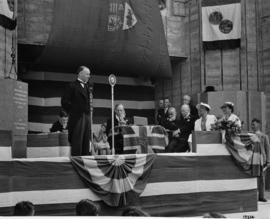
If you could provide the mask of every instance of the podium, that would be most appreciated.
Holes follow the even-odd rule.
[[[222,136],[220,131],[210,131],[212,132],[206,131],[193,131],[192,136],[192,150],[190,151],[197,153],[205,153],[210,150],[210,153],[212,153],[218,149],[218,146],[222,144]]]

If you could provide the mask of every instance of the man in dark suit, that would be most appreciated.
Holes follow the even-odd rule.
[[[118,104],[115,106],[114,123],[114,127],[119,127],[124,126],[129,124],[128,120],[126,118],[125,110],[123,104]],[[123,152],[123,139],[121,133],[121,128],[117,129],[115,129],[115,153],[118,154],[122,154]],[[108,141],[111,147],[112,147],[112,136],[111,138],[112,120],[110,119],[109,118],[107,122],[106,133],[108,137]]]
[[[76,156],[89,155],[90,137],[91,126],[90,123],[90,94],[88,82],[90,77],[90,69],[84,66],[80,66],[77,71],[77,80],[70,83],[65,92],[61,100],[62,108],[69,114],[68,129],[68,138],[71,145],[71,155]]]
[[[196,106],[193,105],[192,101],[191,96],[187,95],[184,95],[182,101],[183,104],[189,105],[190,109],[190,114],[193,115],[191,116],[195,118],[195,120],[199,118],[198,112],[198,108],[197,110]]]
[[[169,112],[168,111],[171,106],[170,100],[167,96],[165,99],[164,97],[164,119],[166,120],[169,116]]]
[[[185,152],[190,150],[188,142],[188,138],[194,128],[195,120],[195,118],[190,114],[190,110],[189,106],[184,104],[181,108],[181,119],[179,120],[176,119],[176,112],[175,108],[171,107],[169,110],[169,117],[167,121],[164,125],[166,129],[170,130],[171,134],[169,134],[170,141],[169,144],[166,149],[167,152]]]
[[[62,132],[66,130],[67,129],[68,115],[64,110],[60,110],[59,115],[59,117],[57,121],[53,123],[52,128],[51,126],[50,132]]]
[[[181,106],[181,113],[180,128],[180,132],[179,137],[181,140],[181,147],[180,145],[181,151],[178,152],[185,152],[190,150],[188,142],[189,135],[191,134],[194,129],[195,122],[197,118],[193,115],[191,114],[191,110],[189,105],[185,104]]]
[[[179,131],[180,123],[178,119],[177,118],[177,113],[175,108],[174,107],[170,107],[168,110],[168,117],[167,119],[163,121],[163,125],[166,130],[167,130],[169,139],[169,143],[167,147],[166,148],[166,152],[176,152],[179,142],[179,135],[178,137]]]

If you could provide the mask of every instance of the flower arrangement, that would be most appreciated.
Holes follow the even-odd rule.
[[[240,134],[241,130],[241,128],[237,123],[238,121],[237,120],[235,121],[228,120],[222,119],[223,120],[219,120],[213,125],[212,126],[212,130],[221,131],[221,130],[225,130],[227,134],[235,135]]]

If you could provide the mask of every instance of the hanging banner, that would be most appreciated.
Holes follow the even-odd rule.
[[[240,45],[241,31],[241,5],[240,0],[204,0],[202,3],[202,33],[204,45],[209,48],[211,45],[215,47],[216,46],[221,48],[224,46],[230,46],[236,47]]]

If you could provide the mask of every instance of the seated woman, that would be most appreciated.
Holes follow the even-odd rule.
[[[210,105],[209,105],[205,103],[201,102],[198,106],[199,108],[199,112],[200,118],[195,121],[194,131],[211,131],[212,125],[214,125],[217,121],[217,119],[215,115],[209,115],[209,113],[211,109]],[[191,145],[192,139],[192,135],[190,135],[188,140],[190,147]]]
[[[102,124],[101,123],[101,127],[99,131],[98,135],[95,135],[94,133],[93,140],[93,144],[95,149],[95,153],[98,154],[103,155],[110,154],[110,146],[108,142],[108,139],[106,133],[106,123]]]
[[[242,124],[238,116],[233,113],[234,111],[234,104],[231,102],[225,102],[221,107],[222,110],[224,115],[223,116],[219,121],[220,122],[225,121],[229,121],[234,122],[241,130],[241,126]],[[222,142],[225,143],[226,143],[225,132],[223,129],[222,134]]]
[[[231,102],[225,102],[221,107],[222,110],[224,115],[221,119],[222,120],[235,122],[240,128],[241,126],[241,122],[238,116],[234,114],[234,104]]]

